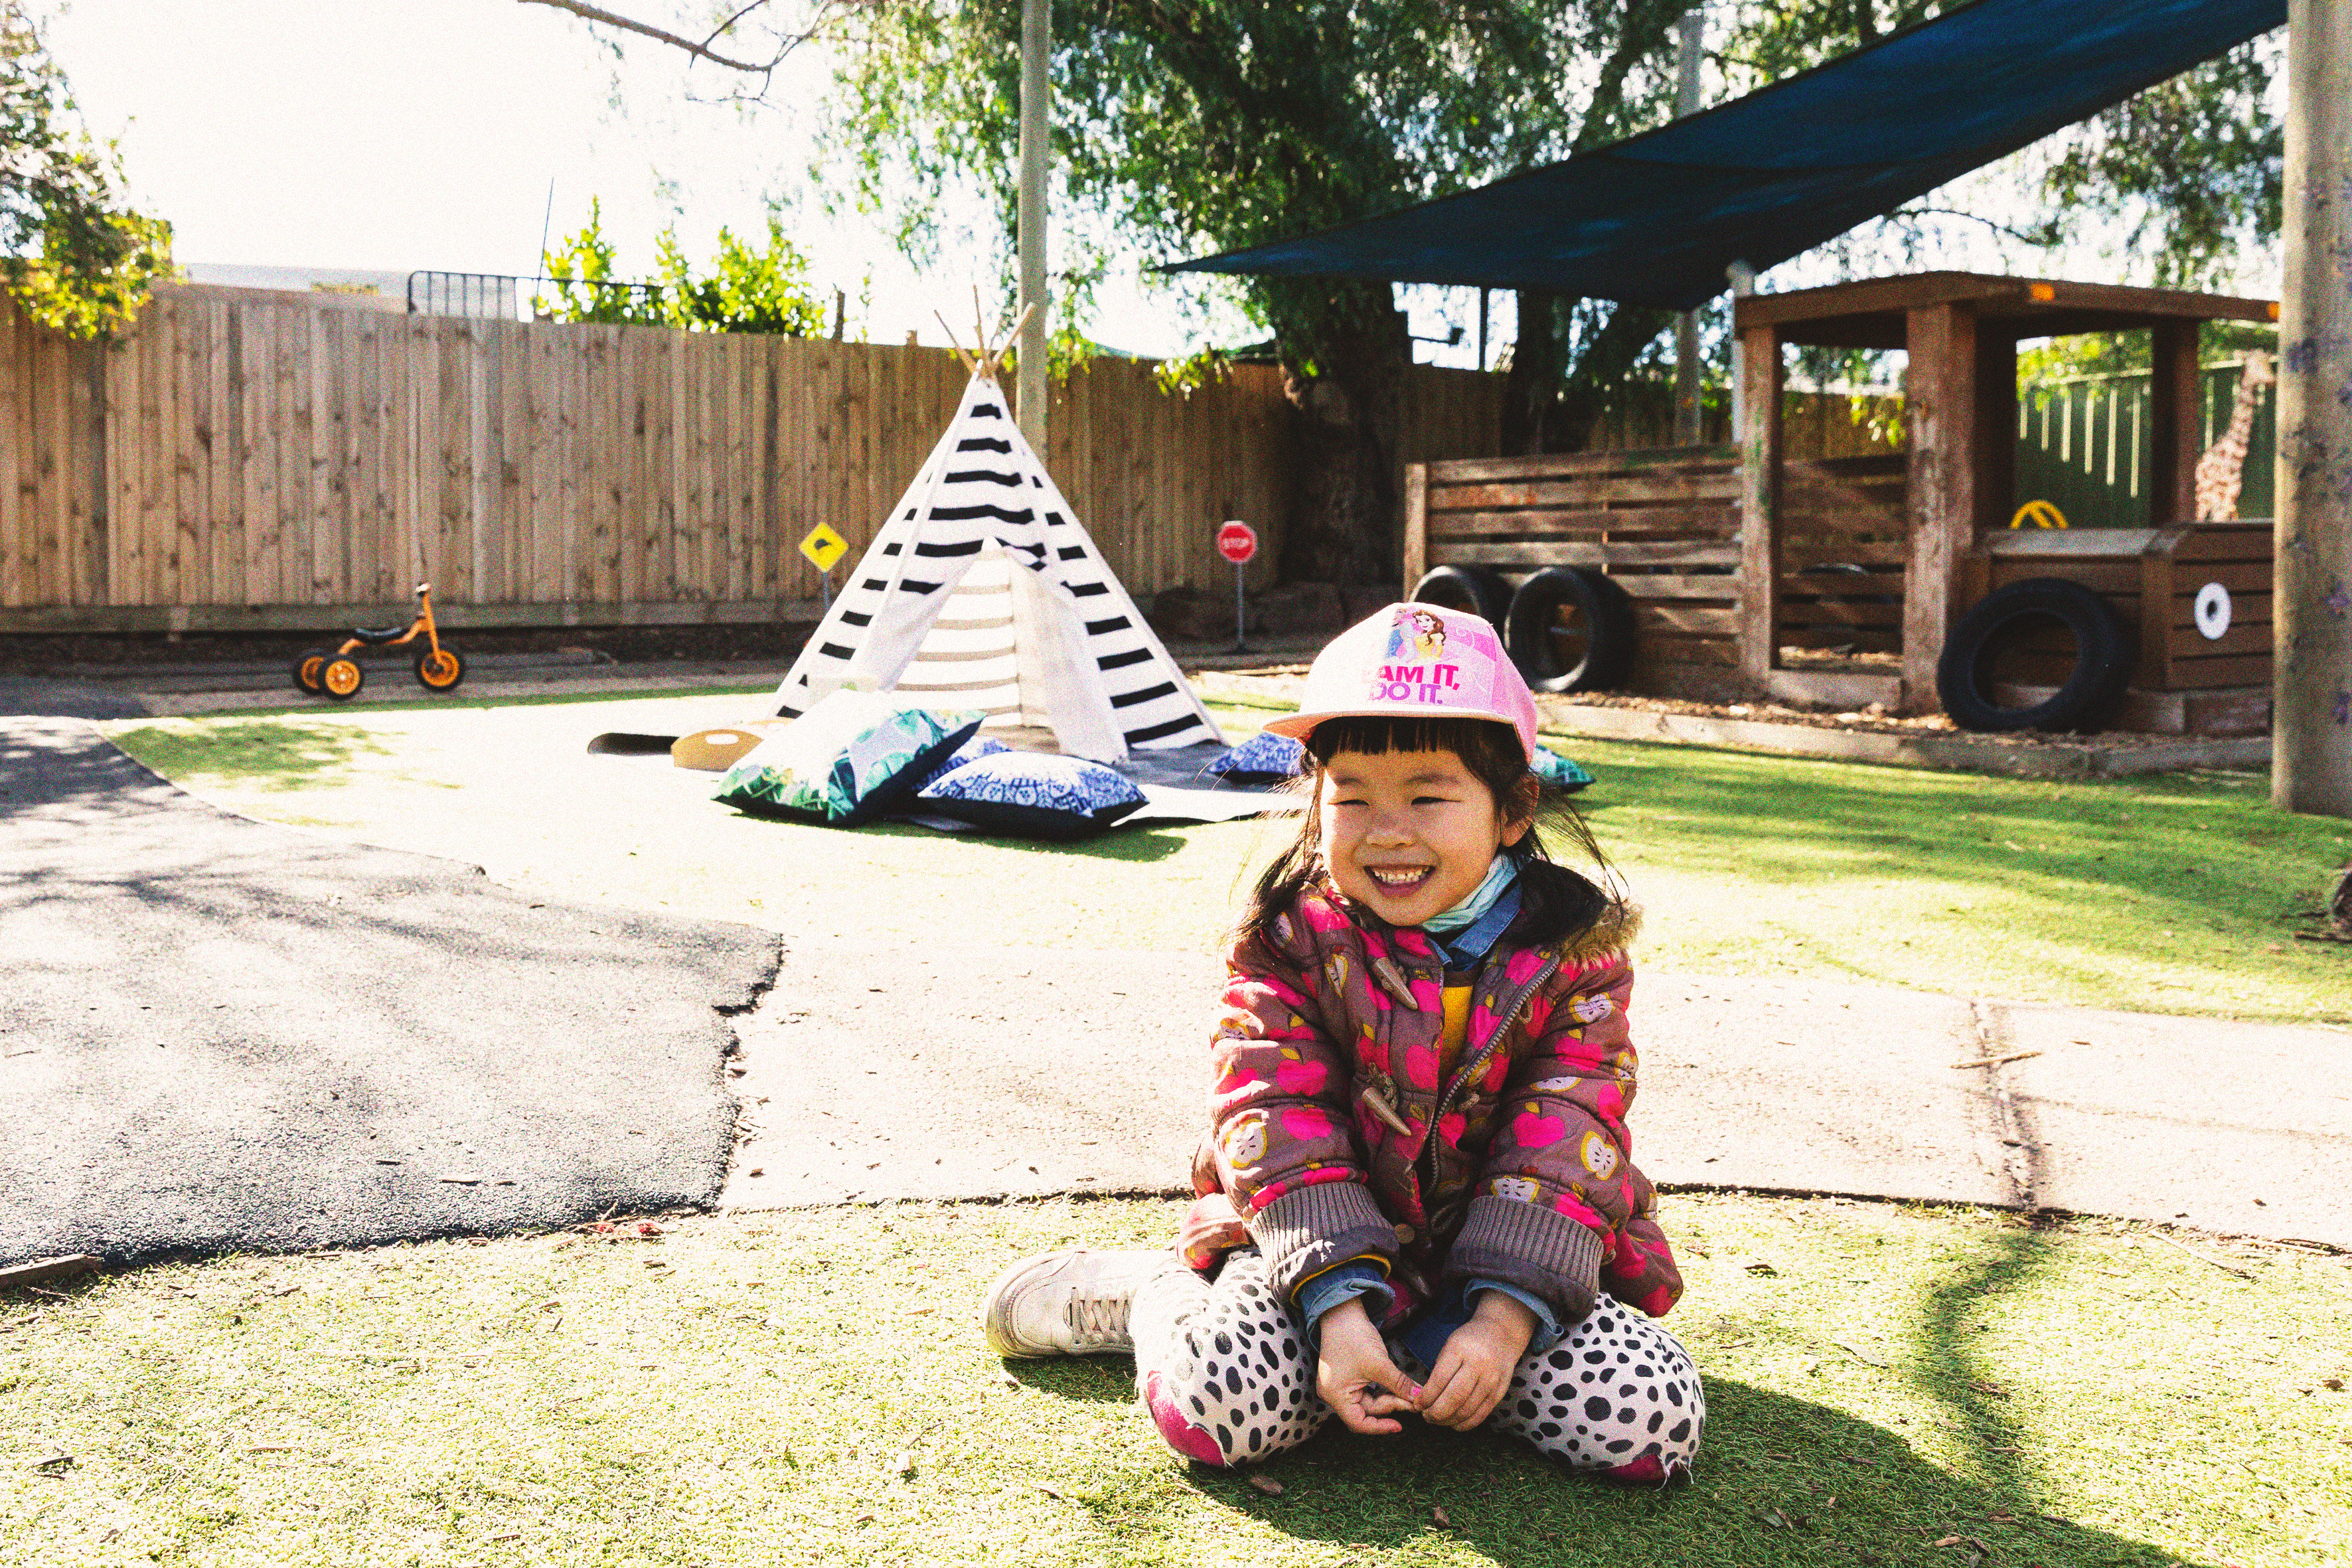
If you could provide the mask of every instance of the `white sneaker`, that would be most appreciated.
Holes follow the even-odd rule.
[[[1132,1352],[1133,1344],[1128,1324],[1135,1291],[1147,1282],[1184,1265],[1168,1249],[1096,1252],[1079,1248],[1035,1256],[1014,1263],[1000,1275],[983,1297],[982,1314],[987,1342],[996,1353],[1009,1358]]]

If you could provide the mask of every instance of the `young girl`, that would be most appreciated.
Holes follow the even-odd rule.
[[[1314,661],[1299,713],[1266,726],[1306,742],[1314,796],[1295,844],[1262,875],[1233,946],[1213,1057],[1212,1131],[1195,1164],[1195,1202],[1171,1253],[1055,1253],[1009,1268],[982,1303],[990,1344],[1006,1356],[1133,1350],[1143,1404],[1175,1452],[1217,1467],[1257,1461],[1306,1440],[1333,1414],[1357,1433],[1398,1433],[1404,1415],[1463,1431],[1488,1424],[1573,1467],[1626,1481],[1662,1481],[1690,1468],[1705,1425],[1701,1383],[1683,1345],[1653,1321],[1674,1305],[1682,1286],[1623,1123],[1636,1079],[1626,1019],[1633,912],[1616,897],[1549,859],[1537,826],[1556,817],[1589,849],[1590,836],[1534,775],[1535,703],[1487,622],[1467,613],[1397,605],[1338,637]]]

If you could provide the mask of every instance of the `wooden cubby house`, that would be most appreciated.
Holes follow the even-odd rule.
[[[2135,729],[2243,730],[2267,722],[2271,531],[2265,522],[2195,523],[2193,474],[2204,447],[2196,365],[2199,326],[2205,320],[2275,321],[2272,301],[2097,284],[1937,272],[1738,299],[1734,312],[1740,370],[1736,445],[1431,463],[1408,471],[1405,586],[1439,563],[1485,564],[1514,583],[1548,565],[1601,569],[1630,595],[1639,644],[1629,687],[1658,695],[1764,697],[1810,706],[1934,710],[1937,665],[1952,626],[1989,590],[2028,576],[2066,576],[2102,595],[2138,637],[2137,663],[2120,723]],[[2016,495],[2016,348],[2021,339],[2140,330],[2151,332],[2154,416],[2149,433],[2152,528],[2012,531]],[[1805,344],[1908,351],[1903,452],[1791,461],[1783,447],[1785,350]],[[2230,587],[2237,612],[2225,637],[2209,640],[2195,628],[2194,598],[2209,580]]]

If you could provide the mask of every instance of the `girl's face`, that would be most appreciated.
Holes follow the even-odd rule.
[[[1462,901],[1478,887],[1499,847],[1517,843],[1528,828],[1528,821],[1505,821],[1493,792],[1450,752],[1390,752],[1375,754],[1344,751],[1332,755],[1317,789],[1321,843],[1328,868],[1339,890],[1394,926],[1414,926]]]

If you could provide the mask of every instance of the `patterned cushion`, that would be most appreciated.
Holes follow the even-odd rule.
[[[919,793],[925,809],[1007,836],[1069,839],[1091,836],[1143,806],[1146,797],[1134,783],[1108,766],[1074,757],[1008,751],[986,756],[954,770]]]
[[[918,787],[918,791],[926,789],[954,770],[981,757],[1003,752],[1010,749],[1004,743],[992,738],[976,737],[966,742],[925,778]]]
[[[1565,794],[1575,793],[1595,783],[1594,777],[1580,764],[1541,745],[1534,747],[1531,768],[1549,785]]]
[[[938,762],[971,736],[985,716],[977,710],[930,710],[901,707],[887,695],[843,689],[829,695],[732,765],[720,781],[713,797],[751,814],[853,826],[904,805]]]
[[[1249,784],[1276,783],[1290,779],[1304,771],[1305,747],[1298,740],[1263,731],[1222,753],[1206,765],[1205,772],[1234,783]]]

